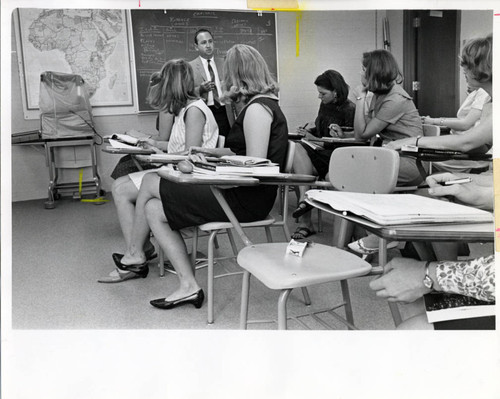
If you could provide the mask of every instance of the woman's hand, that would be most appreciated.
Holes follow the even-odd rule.
[[[306,132],[304,137],[305,139],[316,140],[318,139],[318,137],[309,132]]]
[[[309,123],[306,123],[305,125],[297,127],[296,129],[296,133],[300,134],[305,136],[307,133],[310,133],[310,129],[308,129]]]
[[[425,274],[425,262],[407,258],[393,258],[384,268],[384,275],[370,282],[370,288],[375,291],[378,297],[385,298],[390,302],[401,302],[408,303],[413,302],[432,290],[424,286],[423,281]]]
[[[428,191],[430,195],[438,197],[452,196],[457,200],[462,203],[482,209],[489,210],[493,210],[494,197],[493,178],[491,174],[483,175],[469,175],[465,174],[459,175],[455,175],[451,173],[443,173],[429,176],[425,179],[430,188]],[[445,182],[455,180],[464,176],[472,178],[471,182],[462,184],[458,184],[444,185]]]
[[[138,146],[145,149],[154,151],[156,153],[163,153],[163,151],[159,148],[156,145],[157,142],[155,140],[149,139],[144,139],[146,140],[141,140],[138,144]]]
[[[147,139],[143,139],[139,140],[139,144],[143,146],[147,145],[152,146],[157,146],[157,141],[153,139],[149,138],[145,138]]]
[[[345,137],[344,133],[342,129],[339,125],[333,123],[329,125],[329,130],[330,136],[334,137],[341,138]]]
[[[411,137],[409,138],[401,139],[388,142],[384,147],[391,149],[398,150],[399,150],[405,145],[415,145],[416,141],[416,138]]]
[[[421,116],[421,120],[422,124],[433,125],[434,123],[434,118],[432,118],[429,116]]]
[[[204,154],[202,153],[189,153],[188,155],[188,159],[192,162],[200,162],[204,163],[208,162]]]

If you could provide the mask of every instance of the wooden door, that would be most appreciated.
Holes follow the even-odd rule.
[[[458,91],[459,85],[459,43],[460,11],[454,10],[409,10],[404,12],[404,62],[403,71],[405,79],[403,87],[412,96],[421,116],[425,115],[449,117],[455,116],[458,109],[460,96]]]

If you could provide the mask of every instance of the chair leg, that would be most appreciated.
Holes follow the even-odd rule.
[[[304,302],[306,306],[310,306],[311,304],[311,300],[308,291],[307,287],[303,287],[301,288],[304,299]]]
[[[396,327],[402,322],[402,318],[397,304],[393,302],[388,302],[389,307]]]
[[[210,234],[208,242],[208,279],[207,283],[208,305],[208,313],[207,320],[208,324],[212,324],[214,320],[214,248],[215,250],[214,242],[215,238],[218,233],[218,230],[214,230]]]
[[[266,238],[268,243],[272,243],[273,241],[273,240],[270,228],[269,226],[265,226],[265,228]]]
[[[291,234],[288,227],[286,223],[285,222],[282,226],[285,237],[285,241],[286,241],[290,240],[291,236]]]
[[[250,274],[246,269],[243,274],[242,283],[241,305],[240,312],[240,329],[247,330],[248,308],[249,302],[250,280]]]
[[[283,198],[282,205],[283,209],[282,214],[282,226],[285,237],[285,241],[289,241],[291,237],[291,234],[288,227],[289,197],[289,190],[286,186],[282,186],[283,190]]]
[[[191,259],[191,266],[193,270],[193,274],[196,270],[196,260],[198,244],[198,228],[194,227],[192,239],[192,244]]]
[[[226,229],[226,230],[234,256],[237,256],[238,252],[237,247],[235,243],[234,237],[231,229]]]
[[[165,275],[164,256],[164,254],[162,249],[158,244],[158,257],[159,261],[160,277],[164,277]]]
[[[352,307],[352,304],[350,298],[350,294],[347,280],[341,280],[340,282],[341,284],[341,288],[342,292],[343,300],[345,304],[344,307],[345,309],[346,319],[349,323],[353,325],[354,323]]]
[[[286,307],[288,298],[292,290],[293,289],[285,289],[287,290],[282,290],[279,296],[278,303],[278,329],[281,330],[286,330],[287,328],[287,312]]]
[[[322,211],[319,209],[317,209],[318,219],[318,232],[322,232],[323,230],[322,215]]]
[[[345,219],[335,216],[334,219],[334,224],[333,229],[334,233],[333,242],[336,247],[340,249],[344,249],[351,238],[353,234],[354,228],[354,224]]]

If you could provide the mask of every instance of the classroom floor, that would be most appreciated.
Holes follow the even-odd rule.
[[[177,277],[169,272],[161,279],[156,261],[150,262],[150,273],[146,279],[136,279],[117,284],[99,284],[96,280],[114,270],[110,253],[123,251],[123,242],[113,202],[109,194],[110,201],[101,205],[61,199],[54,210],[44,210],[43,200],[12,203],[12,328],[18,329],[238,329],[241,282],[241,275],[218,279],[215,283],[215,323],[207,325],[207,302],[200,310],[190,306],[167,310],[156,309],[149,304],[149,300],[165,296],[177,286]],[[363,330],[392,330],[394,326],[386,301],[377,298],[367,285],[373,277],[363,277],[349,281],[356,325]],[[268,289],[256,280],[252,278],[249,318],[276,318],[278,293]],[[341,300],[340,283],[332,283],[308,288],[314,308],[324,308]],[[327,244],[331,242],[333,217],[323,214],[323,232],[310,237],[314,241]],[[305,308],[300,290],[295,290],[290,297],[288,307],[290,315],[302,313]],[[262,242],[266,239],[262,229],[254,229],[248,234],[254,242]],[[233,261],[221,261],[216,267],[216,273],[222,269],[237,270],[238,266]],[[493,249],[491,244],[474,244],[473,253],[491,253]],[[227,237],[221,235],[219,253],[230,254]],[[198,281],[206,293],[206,267],[197,272]],[[277,241],[285,241],[282,228],[273,228],[273,238]],[[276,324],[253,324],[248,329],[276,329]],[[330,316],[326,316],[327,321],[343,331],[347,328]],[[307,318],[307,323],[312,330],[321,330],[325,327]],[[290,321],[288,329],[305,329],[300,324]],[[202,238],[198,247],[205,252],[207,238]],[[390,250],[389,256],[399,256],[399,250]],[[414,310],[402,309],[403,318]],[[294,231],[296,226],[292,218],[289,230]],[[277,206],[272,214],[277,215]]]

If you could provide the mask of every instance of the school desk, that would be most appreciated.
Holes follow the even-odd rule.
[[[335,210],[328,205],[311,199],[306,197],[306,202],[315,207],[331,214],[342,218],[359,225],[379,237],[379,267],[381,271],[387,262],[387,241],[430,241],[435,242],[439,241],[490,242],[494,240],[494,222],[480,223],[469,223],[417,224],[405,225],[383,226],[368,220],[362,217],[343,213]],[[396,304],[389,303],[395,324],[399,325],[402,321]],[[338,243],[345,242],[344,237],[338,237]]]

